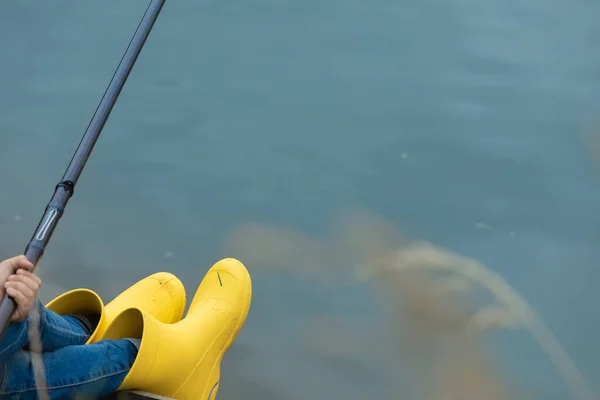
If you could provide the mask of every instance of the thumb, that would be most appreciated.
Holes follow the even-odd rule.
[[[8,267],[12,269],[13,273],[17,271],[16,270],[20,269],[24,269],[30,271],[34,268],[33,264],[23,255],[19,255],[19,256],[14,257],[4,261]]]
[[[22,315],[22,311],[19,309],[21,308],[17,308],[13,314],[11,318],[11,322],[21,322],[23,319],[21,313]]]

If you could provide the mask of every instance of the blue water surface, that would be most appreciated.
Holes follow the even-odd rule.
[[[588,0],[453,0],[168,0],[105,129],[40,269],[48,294],[80,286],[91,287],[110,298],[134,281],[160,269],[180,275],[190,294],[211,264],[227,254],[223,245],[233,230],[249,221],[278,226],[317,237],[325,237],[333,218],[345,207],[355,206],[375,212],[407,233],[477,259],[505,277],[538,311],[595,390],[600,372],[598,268],[600,260],[600,188],[598,171],[584,139],[599,132],[600,56],[600,3]],[[22,0],[0,2],[0,249],[7,258],[23,249],[94,110],[144,10],[146,1],[61,1]],[[373,399],[412,398],[392,383],[410,372],[410,362],[393,371],[388,363],[336,356],[315,349],[305,337],[319,320],[344,319],[347,332],[356,336],[362,355],[380,351],[374,344],[394,347],[376,335],[385,324],[368,287],[323,287],[284,272],[249,263],[254,285],[253,305],[245,329],[224,360],[220,399]],[[507,332],[490,342],[490,351],[505,381],[538,399],[567,399],[573,396],[539,347],[525,331]]]

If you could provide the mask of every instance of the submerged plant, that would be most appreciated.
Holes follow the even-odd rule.
[[[398,250],[388,252],[374,259],[369,260],[360,270],[361,275],[378,274],[389,272],[439,271],[449,272],[458,277],[469,280],[486,288],[500,305],[481,309],[468,321],[465,328],[468,335],[484,331],[493,326],[497,327],[512,328],[520,326],[527,328],[550,359],[571,390],[578,399],[589,400],[594,398],[592,392],[574,363],[550,330],[545,325],[529,304],[499,275],[475,260],[457,255],[444,249],[425,242],[415,242],[407,245]]]

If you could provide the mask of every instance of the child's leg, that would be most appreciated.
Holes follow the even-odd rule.
[[[2,368],[5,362],[14,354],[23,348],[29,342],[27,332],[28,323],[26,319],[25,321],[17,323],[10,323],[6,329],[2,339],[0,339],[0,368]]]
[[[88,319],[83,316],[76,316],[72,315],[62,316],[55,313],[49,310],[39,302],[38,307],[40,317],[39,322],[39,326],[43,352],[54,351],[63,347],[84,344],[86,343],[95,327]],[[36,323],[33,319],[29,317],[29,323]]]
[[[55,351],[41,354],[45,368],[46,380],[46,389],[51,399],[82,398],[99,398],[114,392],[120,385],[132,366],[137,354],[137,345],[139,341],[123,339],[114,341],[107,340],[88,345],[68,346]],[[19,351],[9,359],[0,378],[0,399],[37,399],[36,386],[34,375],[31,365],[31,356],[29,352]]]
[[[49,310],[39,303],[37,308],[33,310],[28,318],[22,322],[9,324],[5,333],[0,342],[0,366],[4,364],[6,360],[18,351],[28,347],[29,342],[28,331],[32,324],[38,324],[42,343],[43,351],[52,351],[66,346],[84,344],[89,337],[92,327],[87,325],[84,320],[74,316],[60,316]]]

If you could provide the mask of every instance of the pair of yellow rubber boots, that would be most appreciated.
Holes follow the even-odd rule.
[[[182,319],[186,303],[185,289],[180,280],[170,273],[156,273],[136,283],[105,306],[100,297],[93,291],[86,289],[77,289],[66,293],[47,303],[47,308],[59,314],[98,315],[99,321],[88,342],[93,343],[103,340],[113,340],[127,338],[141,339],[138,355],[131,369],[118,390],[139,390],[176,399],[202,399],[215,400],[220,378],[220,366],[223,356],[233,342],[245,322],[249,310],[252,292],[250,275],[242,263],[234,259],[225,259],[218,262],[209,270],[196,291],[186,316]]]

